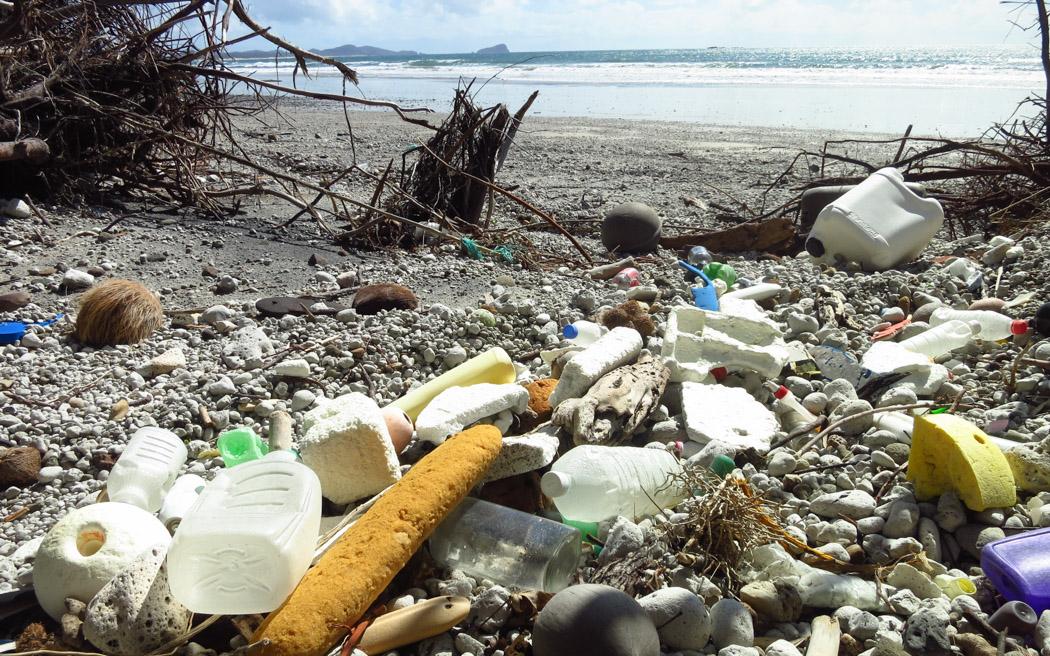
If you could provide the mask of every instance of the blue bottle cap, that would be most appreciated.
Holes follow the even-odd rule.
[[[26,324],[17,321],[11,322],[0,322],[0,345],[11,344],[18,342],[25,335],[27,328]]]
[[[563,327],[562,334],[565,339],[572,339],[576,338],[579,334],[579,330],[572,323]]]

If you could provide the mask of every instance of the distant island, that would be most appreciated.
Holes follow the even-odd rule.
[[[358,46],[351,44],[347,44],[338,47],[311,51],[324,56],[335,57],[368,56],[388,56],[395,55],[412,56],[422,54],[416,51],[406,50],[395,51],[373,46]],[[230,55],[236,58],[268,58],[274,56],[274,50],[249,50],[231,52]]]
[[[501,43],[493,46],[477,50],[475,54],[483,55],[496,54],[508,54],[510,51],[506,44]]]

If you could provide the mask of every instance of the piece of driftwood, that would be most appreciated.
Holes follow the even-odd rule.
[[[700,245],[713,252],[722,253],[733,253],[745,251],[760,251],[780,254],[792,250],[796,240],[796,232],[794,224],[789,218],[781,217],[758,222],[743,223],[724,230],[702,233],[694,233],[663,237],[660,241],[662,247],[674,249],[683,249]]]
[[[649,358],[632,365],[619,368],[605,375],[596,382],[583,398],[568,400],[558,406],[552,418],[553,423],[572,433],[575,444],[601,444],[614,445],[629,440],[634,432],[654,410],[666,387],[670,372],[661,360]]]
[[[819,616],[813,619],[808,649],[807,647],[806,656],[838,656],[841,632],[838,620],[829,616]]]

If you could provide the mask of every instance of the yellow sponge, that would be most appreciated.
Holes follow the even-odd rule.
[[[305,576],[283,605],[269,615],[253,637],[253,642],[265,639],[271,643],[260,652],[266,656],[323,656],[365,612],[435,528],[482,477],[500,451],[502,438],[499,428],[481,424],[451,438],[421,460],[343,535]]]
[[[1017,502],[1015,484],[1009,463],[999,448],[975,425],[955,415],[941,414],[916,417],[908,468],[908,479],[914,482],[916,495],[922,501],[954,490],[966,506],[975,511],[1012,506]]]

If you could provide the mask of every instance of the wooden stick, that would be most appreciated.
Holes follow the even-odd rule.
[[[811,633],[807,650],[805,656],[837,656],[839,652],[840,637],[841,633],[838,620],[829,616],[817,616],[812,622]]]

